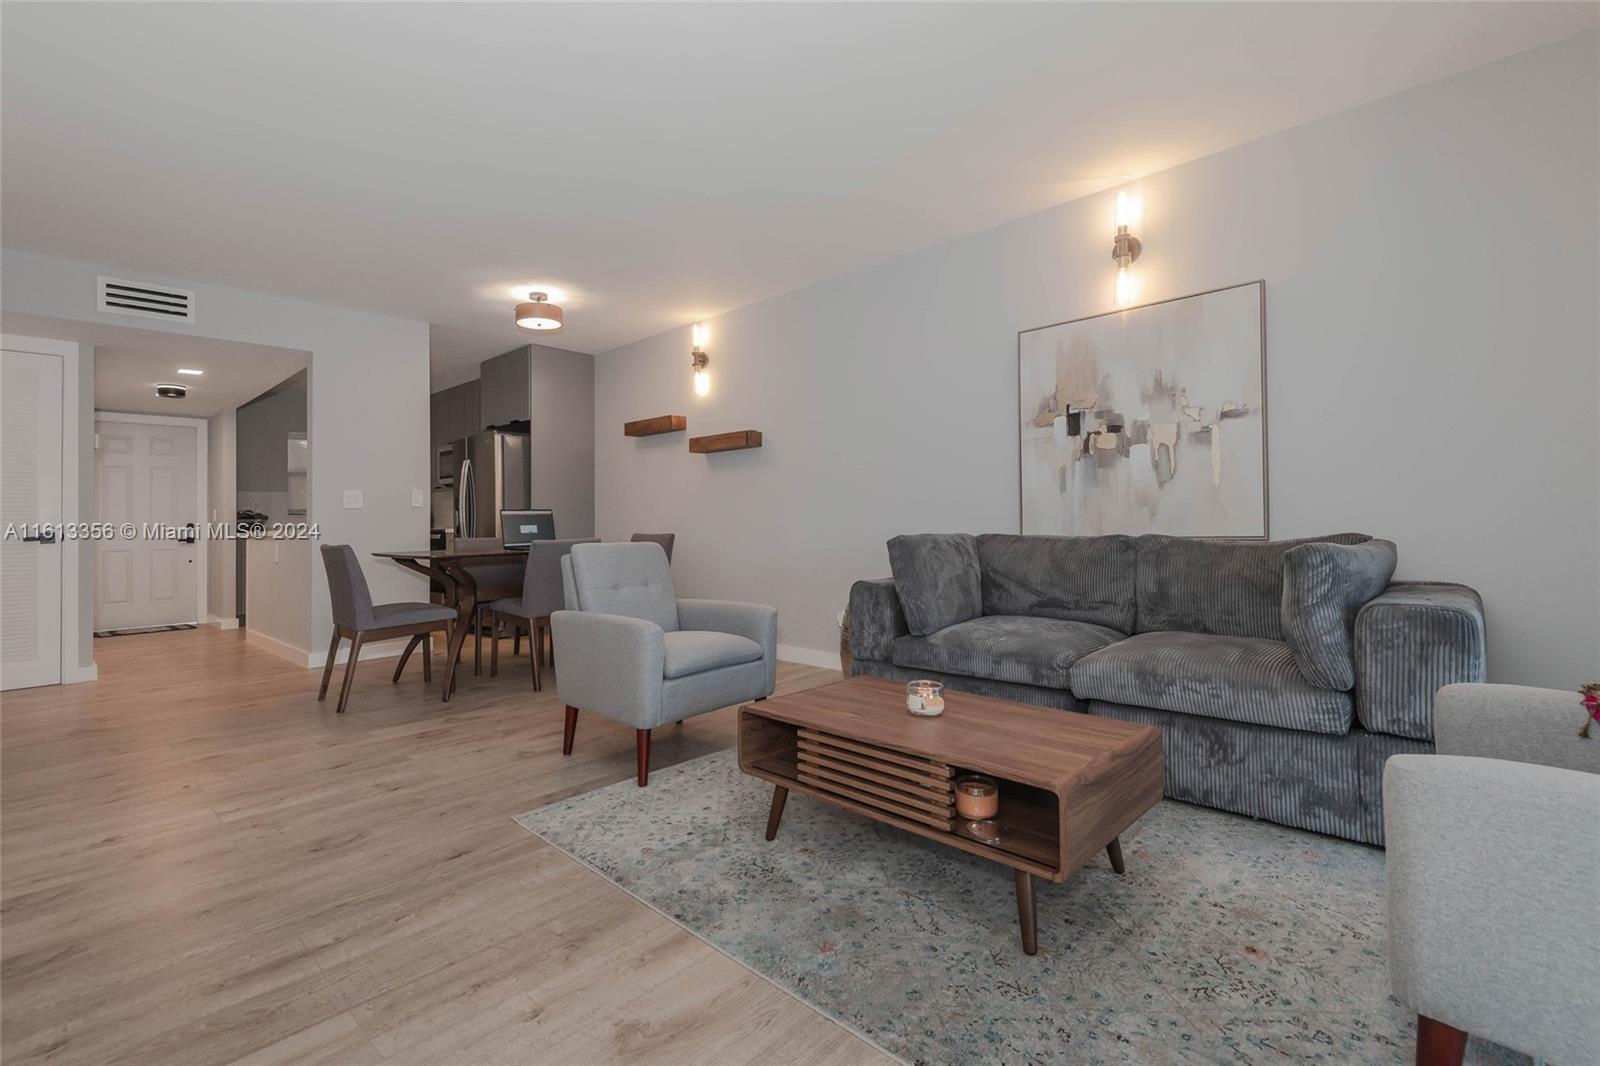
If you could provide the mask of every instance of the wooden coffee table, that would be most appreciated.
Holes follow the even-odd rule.
[[[906,711],[903,683],[860,677],[743,706],[739,712],[738,751],[741,771],[775,785],[765,838],[774,840],[791,790],[1014,869],[1022,948],[1030,956],[1038,951],[1034,878],[1060,883],[1104,848],[1116,873],[1124,872],[1119,835],[1163,797],[1162,738],[1154,727],[945,690],[946,711],[938,718],[917,718]],[[954,809],[954,778],[968,772],[983,773],[999,782],[1001,839],[993,844],[977,839]]]

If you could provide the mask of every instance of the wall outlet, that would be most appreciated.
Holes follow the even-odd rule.
[[[421,508],[425,506],[426,499],[425,494],[425,490],[418,488],[414,488],[411,493],[411,506],[414,508]]]
[[[359,509],[364,506],[362,490],[356,489],[347,489],[343,491],[343,507],[346,509]]]

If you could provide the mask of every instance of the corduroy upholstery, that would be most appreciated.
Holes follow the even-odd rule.
[[[1067,538],[988,534],[971,539],[977,560],[977,614],[973,614],[971,559],[964,536],[899,537],[889,546],[896,577],[854,583],[849,608],[852,673],[904,680],[926,676],[965,691],[1040,705],[1144,717],[1168,736],[1169,794],[1366,842],[1382,842],[1378,773],[1387,754],[1431,750],[1433,695],[1441,685],[1483,677],[1483,609],[1475,591],[1455,585],[1390,583],[1397,554],[1393,544],[1356,532],[1290,541],[1189,540],[1167,536]]]
[[[1072,666],[1070,686],[1077,697],[1310,732],[1344,734],[1352,724],[1352,703],[1348,693],[1320,689],[1307,682],[1297,667],[1293,650],[1283,641],[1186,632],[1149,632],[1123,640],[1081,658]]]
[[[906,635],[895,640],[891,660],[897,665],[1044,687],[1069,688],[1069,671],[1080,657],[1124,639],[1125,634],[1110,628],[1077,621],[1013,616],[986,616],[949,626],[929,636]]]

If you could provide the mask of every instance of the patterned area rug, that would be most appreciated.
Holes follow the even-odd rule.
[[[1387,995],[1381,854],[1379,850],[1174,802],[1162,802],[1122,837],[1128,874],[1117,877],[1103,855],[1061,885],[1039,884],[1039,955],[1021,953],[1010,870],[792,794],[776,842],[762,839],[771,787],[739,773],[731,750],[653,773],[647,790],[626,782],[521,815],[515,820],[730,956],[907,1061],[928,1064],[1086,1062],[1187,1063],[1410,1062],[1414,1052],[1413,1019]],[[1474,1040],[1469,1063],[1512,1063],[1529,1061]]]

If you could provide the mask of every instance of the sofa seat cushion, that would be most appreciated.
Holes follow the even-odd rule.
[[[1344,735],[1352,725],[1352,702],[1348,693],[1317,688],[1303,678],[1290,645],[1278,640],[1181,632],[1155,632],[1136,635],[1081,658],[1071,669],[1070,686],[1077,697],[1317,733]]]
[[[746,637],[720,632],[689,630],[678,630],[664,633],[664,678],[671,679],[683,677],[725,667],[761,660],[764,654],[760,644]]]
[[[1021,616],[985,616],[946,627],[926,637],[904,635],[893,642],[893,663],[902,667],[1059,689],[1069,688],[1069,670],[1078,658],[1125,638],[1123,633],[1107,627],[1079,621]]]

